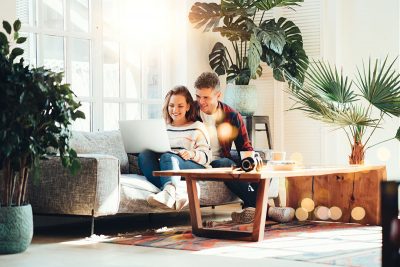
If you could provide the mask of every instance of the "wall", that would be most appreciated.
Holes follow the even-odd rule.
[[[15,0],[1,0],[0,9],[0,21],[6,20],[10,22],[12,22],[15,20],[16,16]],[[2,29],[2,26],[1,27]]]

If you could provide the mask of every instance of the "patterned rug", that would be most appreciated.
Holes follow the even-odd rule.
[[[375,226],[364,226],[356,224],[352,224],[325,222],[292,222],[285,224],[267,224],[265,232],[265,236],[263,242],[251,242],[205,238],[193,236],[189,227],[165,228],[146,232],[139,235],[131,235],[127,234],[112,238],[108,242],[119,244],[196,251],[200,255],[215,255],[246,258],[280,258],[288,260],[295,260],[344,266],[381,266],[381,227]],[[214,223],[209,226],[237,230],[251,230],[251,225],[234,225],[227,223]]]

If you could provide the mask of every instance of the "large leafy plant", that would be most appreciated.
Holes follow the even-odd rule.
[[[24,66],[23,49],[14,46],[23,43],[27,40],[19,35],[21,24],[18,19],[13,25],[3,20],[3,27],[6,33],[0,32],[0,160],[0,167],[3,172],[0,191],[0,206],[23,205],[27,202],[25,198],[28,177],[31,172],[38,177],[38,169],[39,159],[48,154],[48,148],[54,148],[59,152],[63,165],[67,167],[74,173],[78,170],[79,166],[75,151],[70,148],[68,144],[70,133],[68,127],[73,119],[84,118],[84,114],[78,110],[80,103],[75,102],[73,93],[68,84],[62,83],[62,73],[56,73],[42,67],[34,68]]]
[[[262,74],[261,61],[265,63],[272,68],[274,78],[279,81],[285,81],[286,72],[298,82],[302,83],[304,79],[304,73],[308,65],[308,58],[303,48],[303,42],[300,30],[293,22],[281,17],[277,19],[266,17],[266,12],[276,7],[284,7],[293,8],[305,0],[221,0],[221,4],[213,3],[201,3],[197,2],[192,6],[189,16],[190,22],[194,24],[196,28],[203,28],[204,32],[212,31],[217,32],[230,41],[233,51],[233,55],[223,43],[217,42],[209,55],[209,62],[212,69],[219,75],[227,74],[227,81],[240,85],[248,85],[251,79],[255,79]]]
[[[347,137],[352,150],[349,159],[349,164],[359,164],[364,162],[365,151],[374,146],[383,142],[395,139],[400,140],[400,127],[393,135],[393,137],[370,146],[370,138],[377,129],[382,127],[382,123],[385,117],[400,117],[400,75],[395,69],[395,60],[388,64],[387,58],[382,62],[376,60],[374,64],[370,59],[366,67],[363,63],[363,68],[358,70],[355,81],[351,80],[341,72],[339,73],[336,67],[332,67],[327,63],[321,61],[313,62],[307,71],[305,77],[305,81],[302,85],[297,83],[297,89],[289,90],[288,91],[296,102],[291,109],[304,111],[310,118],[322,121],[343,130]]]

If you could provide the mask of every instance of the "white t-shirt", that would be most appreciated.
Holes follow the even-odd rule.
[[[218,115],[217,112],[213,114],[209,115],[201,111],[200,112],[200,116],[203,121],[203,122],[207,129],[210,137],[210,141],[212,154],[212,160],[220,159],[221,157],[220,158],[221,147],[218,138],[217,130],[216,125],[216,119]]]

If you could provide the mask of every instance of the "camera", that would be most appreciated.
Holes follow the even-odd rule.
[[[245,172],[249,172],[255,169],[256,171],[260,171],[263,165],[263,161],[259,154],[260,153],[254,152],[253,155],[252,155],[241,160],[241,167]]]

